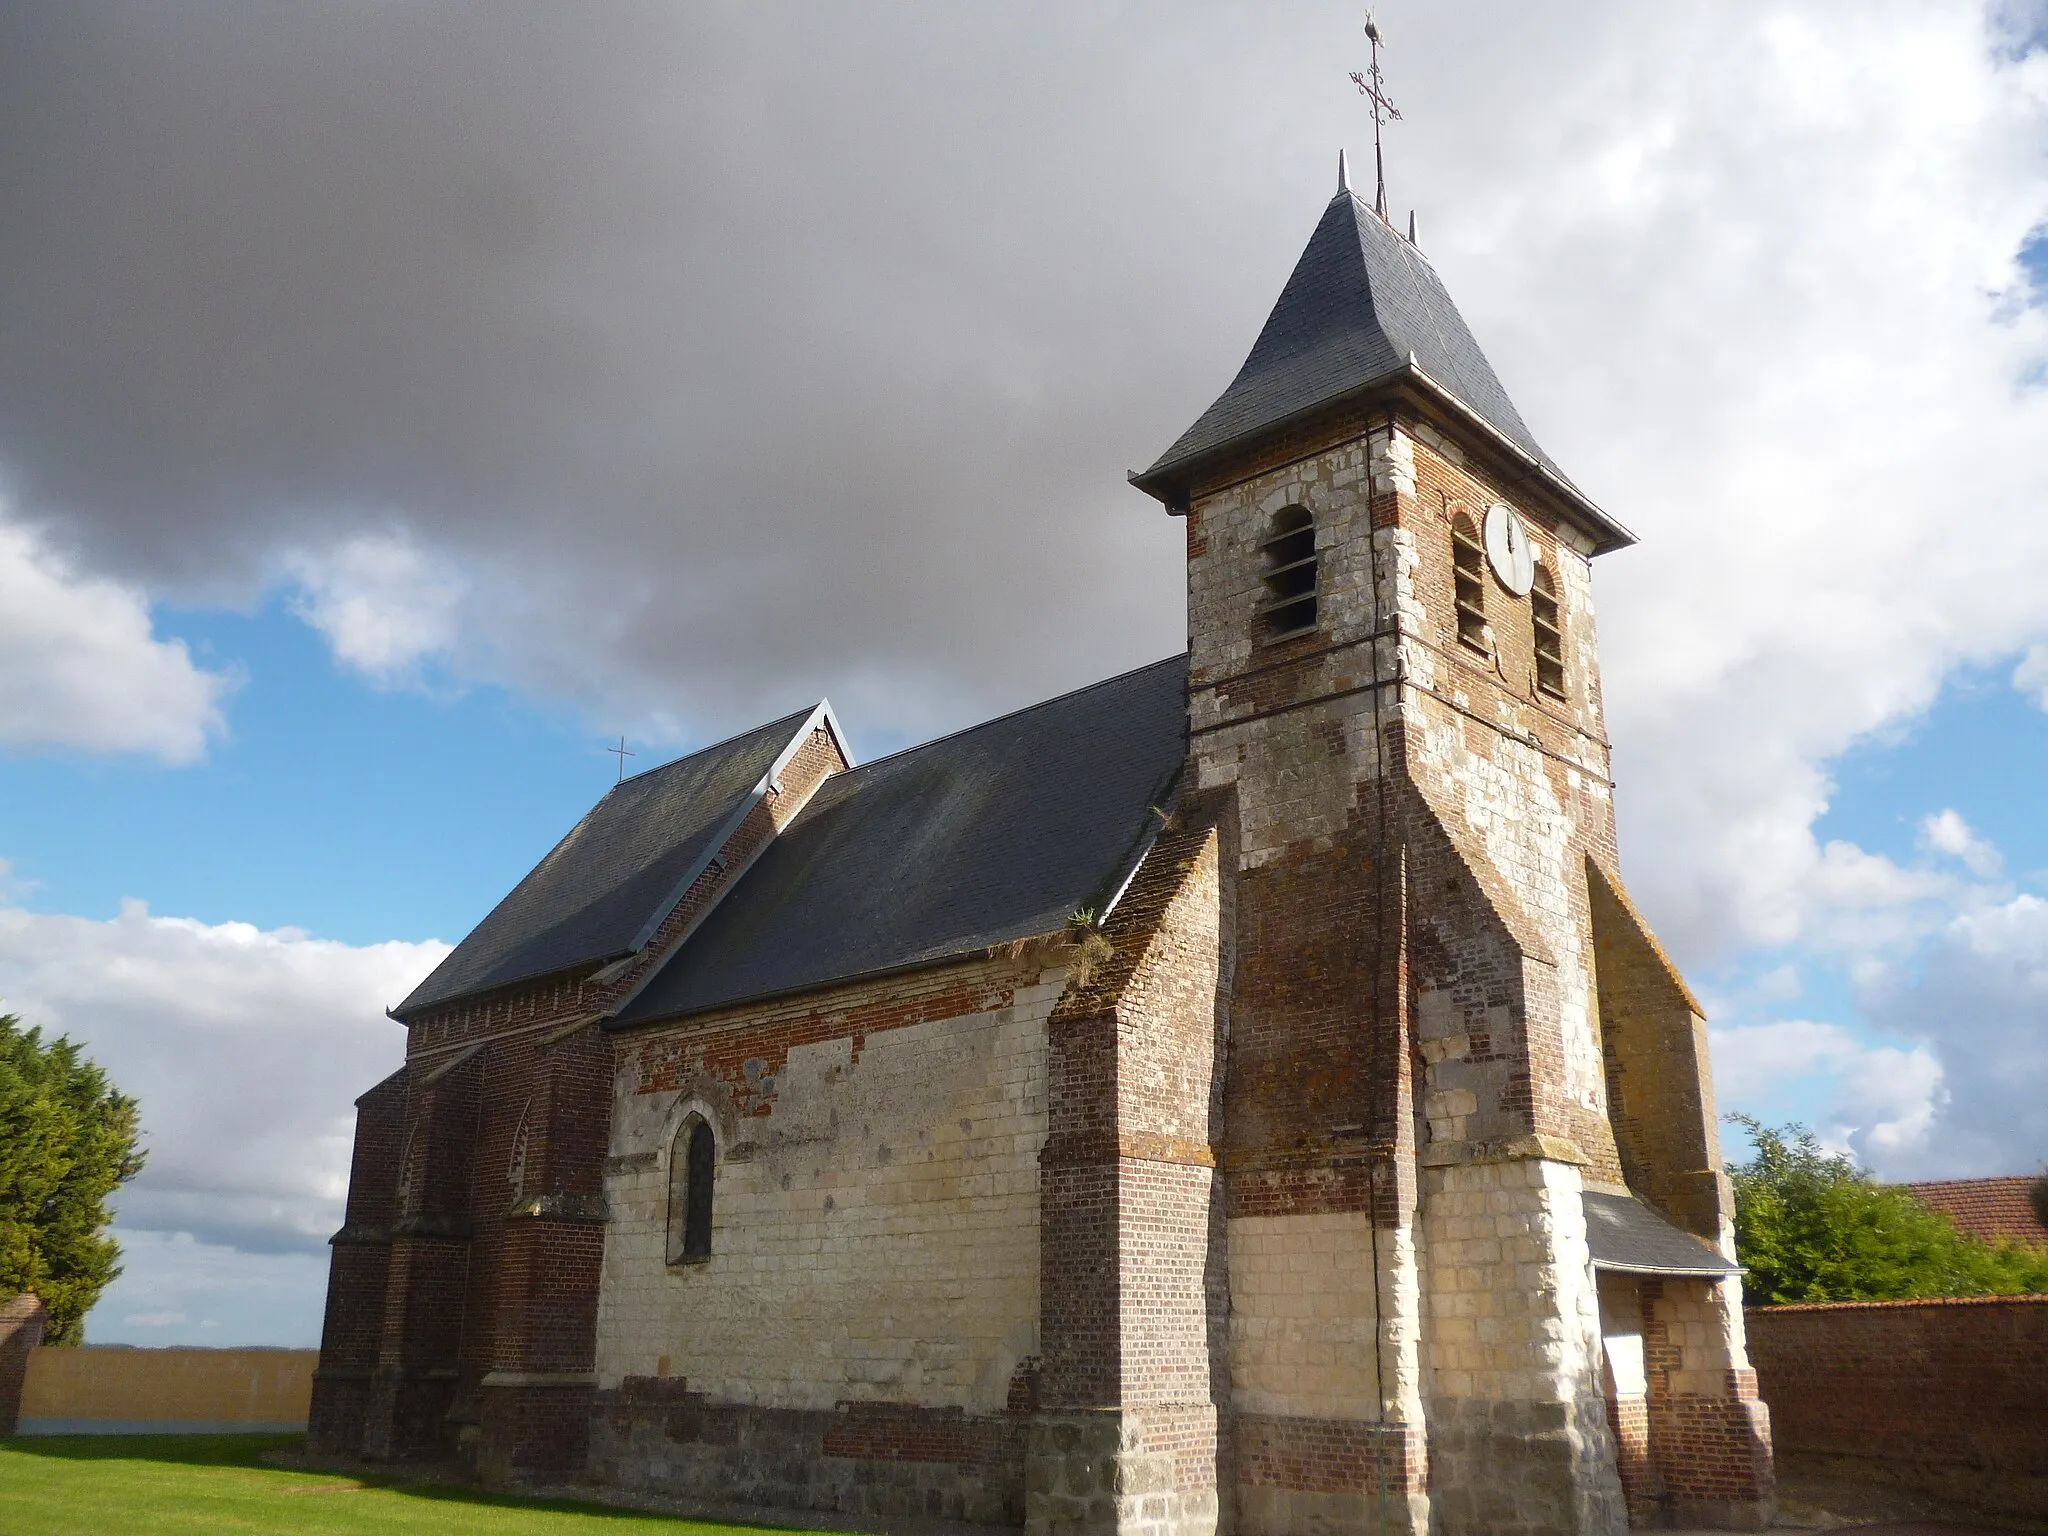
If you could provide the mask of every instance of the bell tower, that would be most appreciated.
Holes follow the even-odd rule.
[[[1631,1520],[1760,1529],[1773,1509],[1767,1424],[1746,1356],[1700,1008],[1631,905],[1620,879],[1592,607],[1591,560],[1633,542],[1537,445],[1428,260],[1342,180],[1236,379],[1135,484],[1187,521],[1190,788],[1235,798],[1234,953],[1222,1150],[1230,1301],[1228,1454],[1239,1531],[1622,1532]]]

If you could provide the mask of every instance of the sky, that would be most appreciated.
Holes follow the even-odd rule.
[[[1127,485],[1229,381],[1334,188],[1337,149],[1369,158],[1360,15],[1351,4],[877,5],[131,4],[29,1],[0,10],[0,997],[27,1022],[73,1035],[141,1102],[150,1164],[117,1202],[127,1268],[87,1321],[96,1342],[313,1344],[358,1094],[402,1061],[402,1031],[384,1015],[606,788],[621,735],[635,770],[829,695],[863,759],[1179,651],[1184,635],[1180,526]],[[2048,1162],[2048,11],[2021,3],[1386,0],[1390,190],[1545,449],[1643,542],[1595,567],[1625,877],[1711,1014],[1721,1108],[1805,1124],[1888,1179],[2030,1172]]]

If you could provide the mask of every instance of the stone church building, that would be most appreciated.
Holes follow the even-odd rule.
[[[1536,444],[1424,255],[1347,186],[1330,202],[1237,378],[1134,485],[1186,525],[1187,653],[862,766],[824,703],[619,783],[402,1004],[406,1065],[362,1096],[345,1226],[337,1233],[311,1431],[316,1450],[381,1458],[468,1456],[489,1482],[596,1481],[719,1505],[961,1520],[1048,1536],[1618,1533],[1632,1524],[1762,1528],[1774,1508],[1768,1424],[1748,1365],[1701,1008],[1632,904],[1619,871],[1590,562],[1632,541]]]

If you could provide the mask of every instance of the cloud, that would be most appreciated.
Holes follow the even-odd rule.
[[[20,508],[77,555],[59,585],[124,594],[125,654],[152,644],[143,594],[243,602],[282,571],[342,662],[387,683],[439,665],[681,736],[745,725],[829,691],[857,731],[919,736],[1174,651],[1183,638],[1180,528],[1122,483],[1190,421],[1235,371],[1331,189],[1333,147],[1359,143],[1353,5],[1259,8],[643,8],[598,27],[550,5],[277,8],[258,29],[227,4],[12,7],[0,12],[0,189],[13,216],[0,259],[0,464]],[[1597,568],[1606,692],[1630,882],[1680,960],[1695,968],[1754,945],[1853,957],[1872,1002],[1940,1062],[1959,1124],[2007,1101],[1939,1025],[1940,1000],[1882,957],[1933,942],[1930,975],[1972,951],[1960,921],[2000,902],[1948,868],[1910,868],[1815,834],[1835,756],[1916,716],[1957,666],[2025,655],[2014,682],[2048,698],[2048,588],[2010,575],[2048,567],[2048,312],[2018,256],[2048,215],[2048,58],[1975,4],[1585,3],[1563,25],[1545,8],[1474,1],[1385,14],[1406,119],[1392,134],[1393,192],[1542,442],[1645,542]],[[1949,1146],[1919,1045],[1857,1077],[1852,1056],[1821,1057],[1860,1136]],[[196,753],[214,716],[141,730],[176,688],[94,717],[167,756]],[[1960,992],[2022,1019],[2027,996],[1976,978]]]
[[[107,922],[0,907],[0,997],[27,1022],[80,1039],[121,1089],[139,1098],[149,1161],[143,1175],[117,1197],[122,1230],[189,1234],[201,1242],[247,1252],[319,1254],[339,1221],[354,1127],[353,1098],[403,1062],[403,1030],[382,1013],[447,953],[447,945],[394,942],[356,947],[295,932],[154,916],[138,901]]]
[[[314,1348],[319,1342],[327,1273],[327,1252],[255,1252],[198,1241],[188,1234],[130,1230],[117,1226],[116,1234],[122,1244],[124,1271],[108,1288],[86,1320],[87,1342],[220,1347],[249,1344]]]
[[[2044,58],[2008,59],[1976,7],[1887,4],[1852,15],[1819,7],[1737,7],[1715,44],[1741,56],[1734,70],[1635,70],[1643,30],[1604,32],[1584,87],[1506,166],[1543,183],[1543,209],[1513,221],[1515,293],[1527,315],[1505,367],[1544,371],[1565,414],[1551,450],[1646,535],[1643,547],[1603,563],[1601,631],[1625,830],[1641,895],[1682,954],[1697,962],[1745,944],[1795,944],[1830,924],[1850,874],[1810,831],[1830,795],[1826,764],[1845,748],[1921,711],[1956,664],[2005,655],[2048,628],[2048,595],[1996,575],[2048,561],[2048,528],[2028,512],[2048,497],[2048,462],[2021,445],[2048,437],[2048,395],[2022,382],[2048,353],[2042,311],[2015,304],[2018,247],[2048,205]],[[1669,19],[1679,59],[1706,45],[1703,10],[1680,7]],[[1611,294],[1589,281],[1550,288],[1568,252],[1589,269],[1625,274]],[[1563,186],[1549,184],[1534,160],[1555,154]]]
[[[209,737],[223,728],[220,703],[233,684],[230,676],[196,667],[183,640],[155,638],[148,599],[130,586],[82,574],[32,530],[7,521],[0,506],[0,748],[149,754],[171,763],[188,763],[203,756]]]
[[[1886,1173],[1925,1150],[1936,1117],[1948,1099],[1943,1065],[1927,1047],[1880,1045],[1839,1024],[1802,1020],[1787,1020],[1712,1031],[1717,1098],[1728,1107],[1748,1107],[1762,1119],[1802,1112],[1787,1090],[1809,1099],[1817,1094],[1825,1112],[1813,1128],[1825,1144],[1852,1152]]]
[[[1918,839],[1921,849],[1947,855],[1962,863],[1973,875],[1986,880],[1998,878],[2003,866],[2002,857],[1994,846],[1974,832],[1962,816],[1950,807],[1922,818]]]
[[[1944,1175],[2023,1173],[2048,1163],[2048,899],[2025,893],[1955,915],[1914,963],[1891,965],[1866,976],[1858,1001],[1875,1028],[1919,1040],[1939,1055],[1952,1104],[1932,1121],[1918,1158],[1902,1166]]]
[[[281,568],[342,661],[386,682],[439,662],[663,734],[722,732],[829,691],[861,732],[918,736],[1171,652],[1182,642],[1179,526],[1122,484],[1228,381],[1331,189],[1331,150],[1361,133],[1345,63],[1360,45],[1354,8],[1331,1],[1287,14],[1215,5],[1040,13],[845,7],[638,9],[599,29],[554,6],[425,4],[360,13],[284,7],[261,30],[205,2],[170,8],[15,7],[0,19],[0,177],[19,232],[0,259],[0,460],[27,506],[123,582],[242,602]],[[1827,918],[1837,871],[1812,835],[1836,753],[1923,710],[1954,665],[2011,654],[2048,636],[2048,590],[2003,576],[2048,562],[2047,390],[2048,323],[2017,256],[2048,210],[2048,64],[1990,7],[1910,0],[1855,6],[1583,4],[1572,17],[1479,0],[1386,15],[1407,116],[1390,145],[1396,202],[1420,206],[1424,243],[1546,446],[1646,541],[1599,568],[1607,691],[1635,886],[1683,960],[1797,940]]]
[[[2031,696],[2036,704],[2044,710],[2048,710],[2048,644],[2031,646],[2012,675],[2011,682],[2014,689]]]
[[[424,661],[449,654],[459,639],[458,614],[468,584],[457,571],[425,554],[406,532],[358,535],[322,553],[294,552],[284,562],[297,591],[292,610],[324,636],[337,659],[382,685],[413,678]]]

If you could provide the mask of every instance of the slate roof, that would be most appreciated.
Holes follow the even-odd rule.
[[[822,706],[791,715],[623,781],[608,793],[393,1012],[400,1018],[507,984],[620,957],[636,950],[730,835],[765,783],[823,710]]]
[[[1428,260],[1352,191],[1342,189],[1330,203],[1233,383],[1150,468],[1131,477],[1140,488],[1166,500],[1202,462],[1344,396],[1420,372],[1425,382],[1463,405],[1544,470],[1555,486],[1581,505],[1610,547],[1633,538],[1588,502],[1537,443]]]
[[[1586,1191],[1583,1196],[1590,1251],[1595,1267],[1617,1272],[1656,1275],[1722,1276],[1742,1273],[1740,1266],[1726,1259],[1717,1248],[1675,1226],[1635,1197]]]
[[[1159,822],[1151,811],[1172,796],[1186,753],[1186,658],[1178,656],[827,779],[727,895],[619,1013],[614,1027],[625,1027],[930,962],[1061,929],[1077,908],[1105,906]]]
[[[1957,1230],[1992,1244],[2015,1242],[2048,1247],[2048,1230],[2034,1210],[2028,1193],[2034,1180],[2021,1175],[1914,1183],[1905,1186],[1923,1206],[1948,1217]]]

